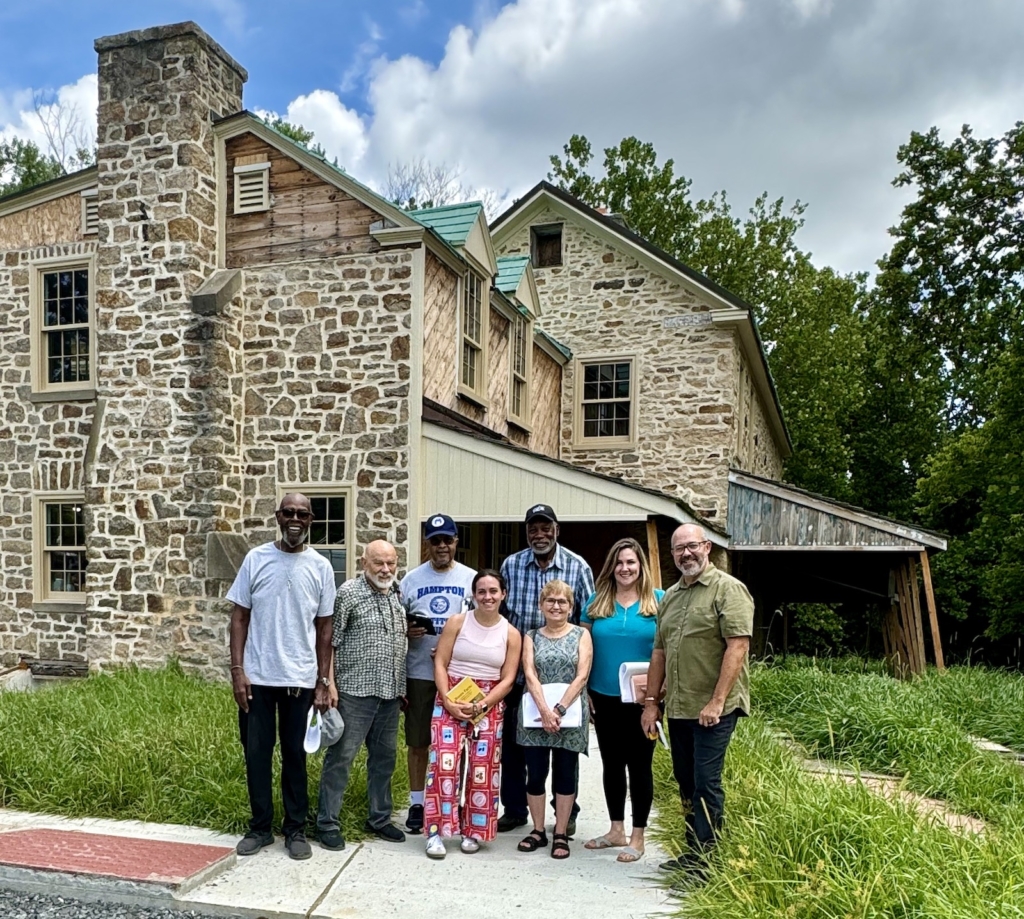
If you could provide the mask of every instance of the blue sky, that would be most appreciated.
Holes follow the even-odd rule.
[[[809,204],[799,241],[818,262],[846,271],[869,270],[890,245],[886,229],[896,223],[908,194],[892,188],[897,148],[914,132],[938,125],[948,138],[967,122],[982,136],[1002,135],[1024,113],[1024,3],[1001,0],[513,0],[293,0],[289,4],[239,0],[145,2],[118,0],[4,0],[0,5],[0,135],[40,139],[31,104],[33,92],[53,90],[91,126],[95,117],[95,37],[193,18],[249,70],[245,107],[275,111],[314,130],[317,140],[359,179],[380,189],[393,165],[423,158],[458,171],[460,182],[500,207],[546,176],[549,158],[576,132],[588,135],[597,150],[632,134],[653,142],[662,158],[672,157],[699,196],[724,188],[739,215],[762,193]]]

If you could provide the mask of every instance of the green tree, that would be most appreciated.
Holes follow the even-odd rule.
[[[863,402],[865,278],[814,267],[808,254],[800,250],[794,238],[803,224],[804,205],[760,195],[742,220],[734,215],[725,192],[694,201],[689,179],[676,174],[672,158],[659,164],[654,146],[629,136],[616,146],[604,150],[603,173],[595,173],[593,148],[587,138],[575,134],[563,148],[562,156],[552,156],[549,179],[591,206],[605,208],[624,217],[632,230],[750,303],[760,326],[795,449],[786,476],[796,484],[840,498],[850,497],[852,437],[849,421]]]
[[[14,193],[63,175],[64,171],[60,164],[54,157],[42,153],[35,144],[15,137],[8,141],[0,140],[0,196]]]
[[[323,147],[318,143],[314,144],[314,132],[306,129],[301,125],[289,122],[274,114],[266,119],[268,126],[292,140],[306,147],[317,156],[325,157],[326,153]]]

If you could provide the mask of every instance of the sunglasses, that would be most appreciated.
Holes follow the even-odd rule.
[[[454,544],[456,538],[448,535],[441,535],[439,536],[434,536],[429,539],[429,543],[433,546],[445,545],[449,546]]]
[[[291,519],[296,518],[300,520],[307,520],[313,517],[312,513],[308,511],[289,507],[280,509],[276,512],[286,519]]]

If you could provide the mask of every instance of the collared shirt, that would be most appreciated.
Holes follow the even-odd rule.
[[[727,638],[752,636],[754,603],[746,587],[738,580],[709,563],[698,578],[689,588],[681,580],[667,590],[659,608],[654,648],[664,650],[666,657],[666,714],[669,718],[696,719],[703,708],[711,699],[721,671]],[[744,714],[749,714],[749,668],[745,658],[740,674],[725,700],[723,715],[738,709]]]
[[[582,605],[594,591],[594,580],[591,568],[582,557],[556,543],[554,555],[546,568],[540,568],[532,550],[528,548],[508,557],[501,566],[501,572],[508,586],[506,605],[509,611],[509,621],[524,635],[532,629],[543,627],[546,621],[539,608],[540,594],[543,586],[552,580],[559,579],[565,581],[574,592],[574,605],[571,622],[578,623]]]
[[[333,628],[333,644],[335,648],[335,682],[339,691],[357,696],[393,699],[404,695],[406,691],[406,660],[407,646],[405,612],[399,597],[397,583],[386,592],[377,591],[362,574],[339,587],[334,611]]]

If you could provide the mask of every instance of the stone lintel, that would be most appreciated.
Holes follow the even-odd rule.
[[[239,534],[223,533],[219,532],[207,534],[206,559],[207,577],[214,579],[233,580],[237,573],[250,547],[247,539]]]
[[[95,387],[77,390],[61,390],[32,393],[28,400],[34,404],[58,402],[91,401],[96,399],[96,392]]]
[[[244,84],[248,78],[248,73],[226,50],[193,21],[186,21],[178,23],[131,31],[98,38],[94,43],[94,50],[99,53],[133,45],[169,40],[190,35],[195,37],[206,46],[210,52],[218,57],[239,75]]]
[[[32,608],[34,612],[64,614],[85,615],[87,610],[85,602],[40,601],[33,603]]]
[[[226,306],[241,289],[241,271],[237,269],[222,269],[215,272],[192,294],[192,309],[195,314],[207,316],[215,315],[223,312]]]

